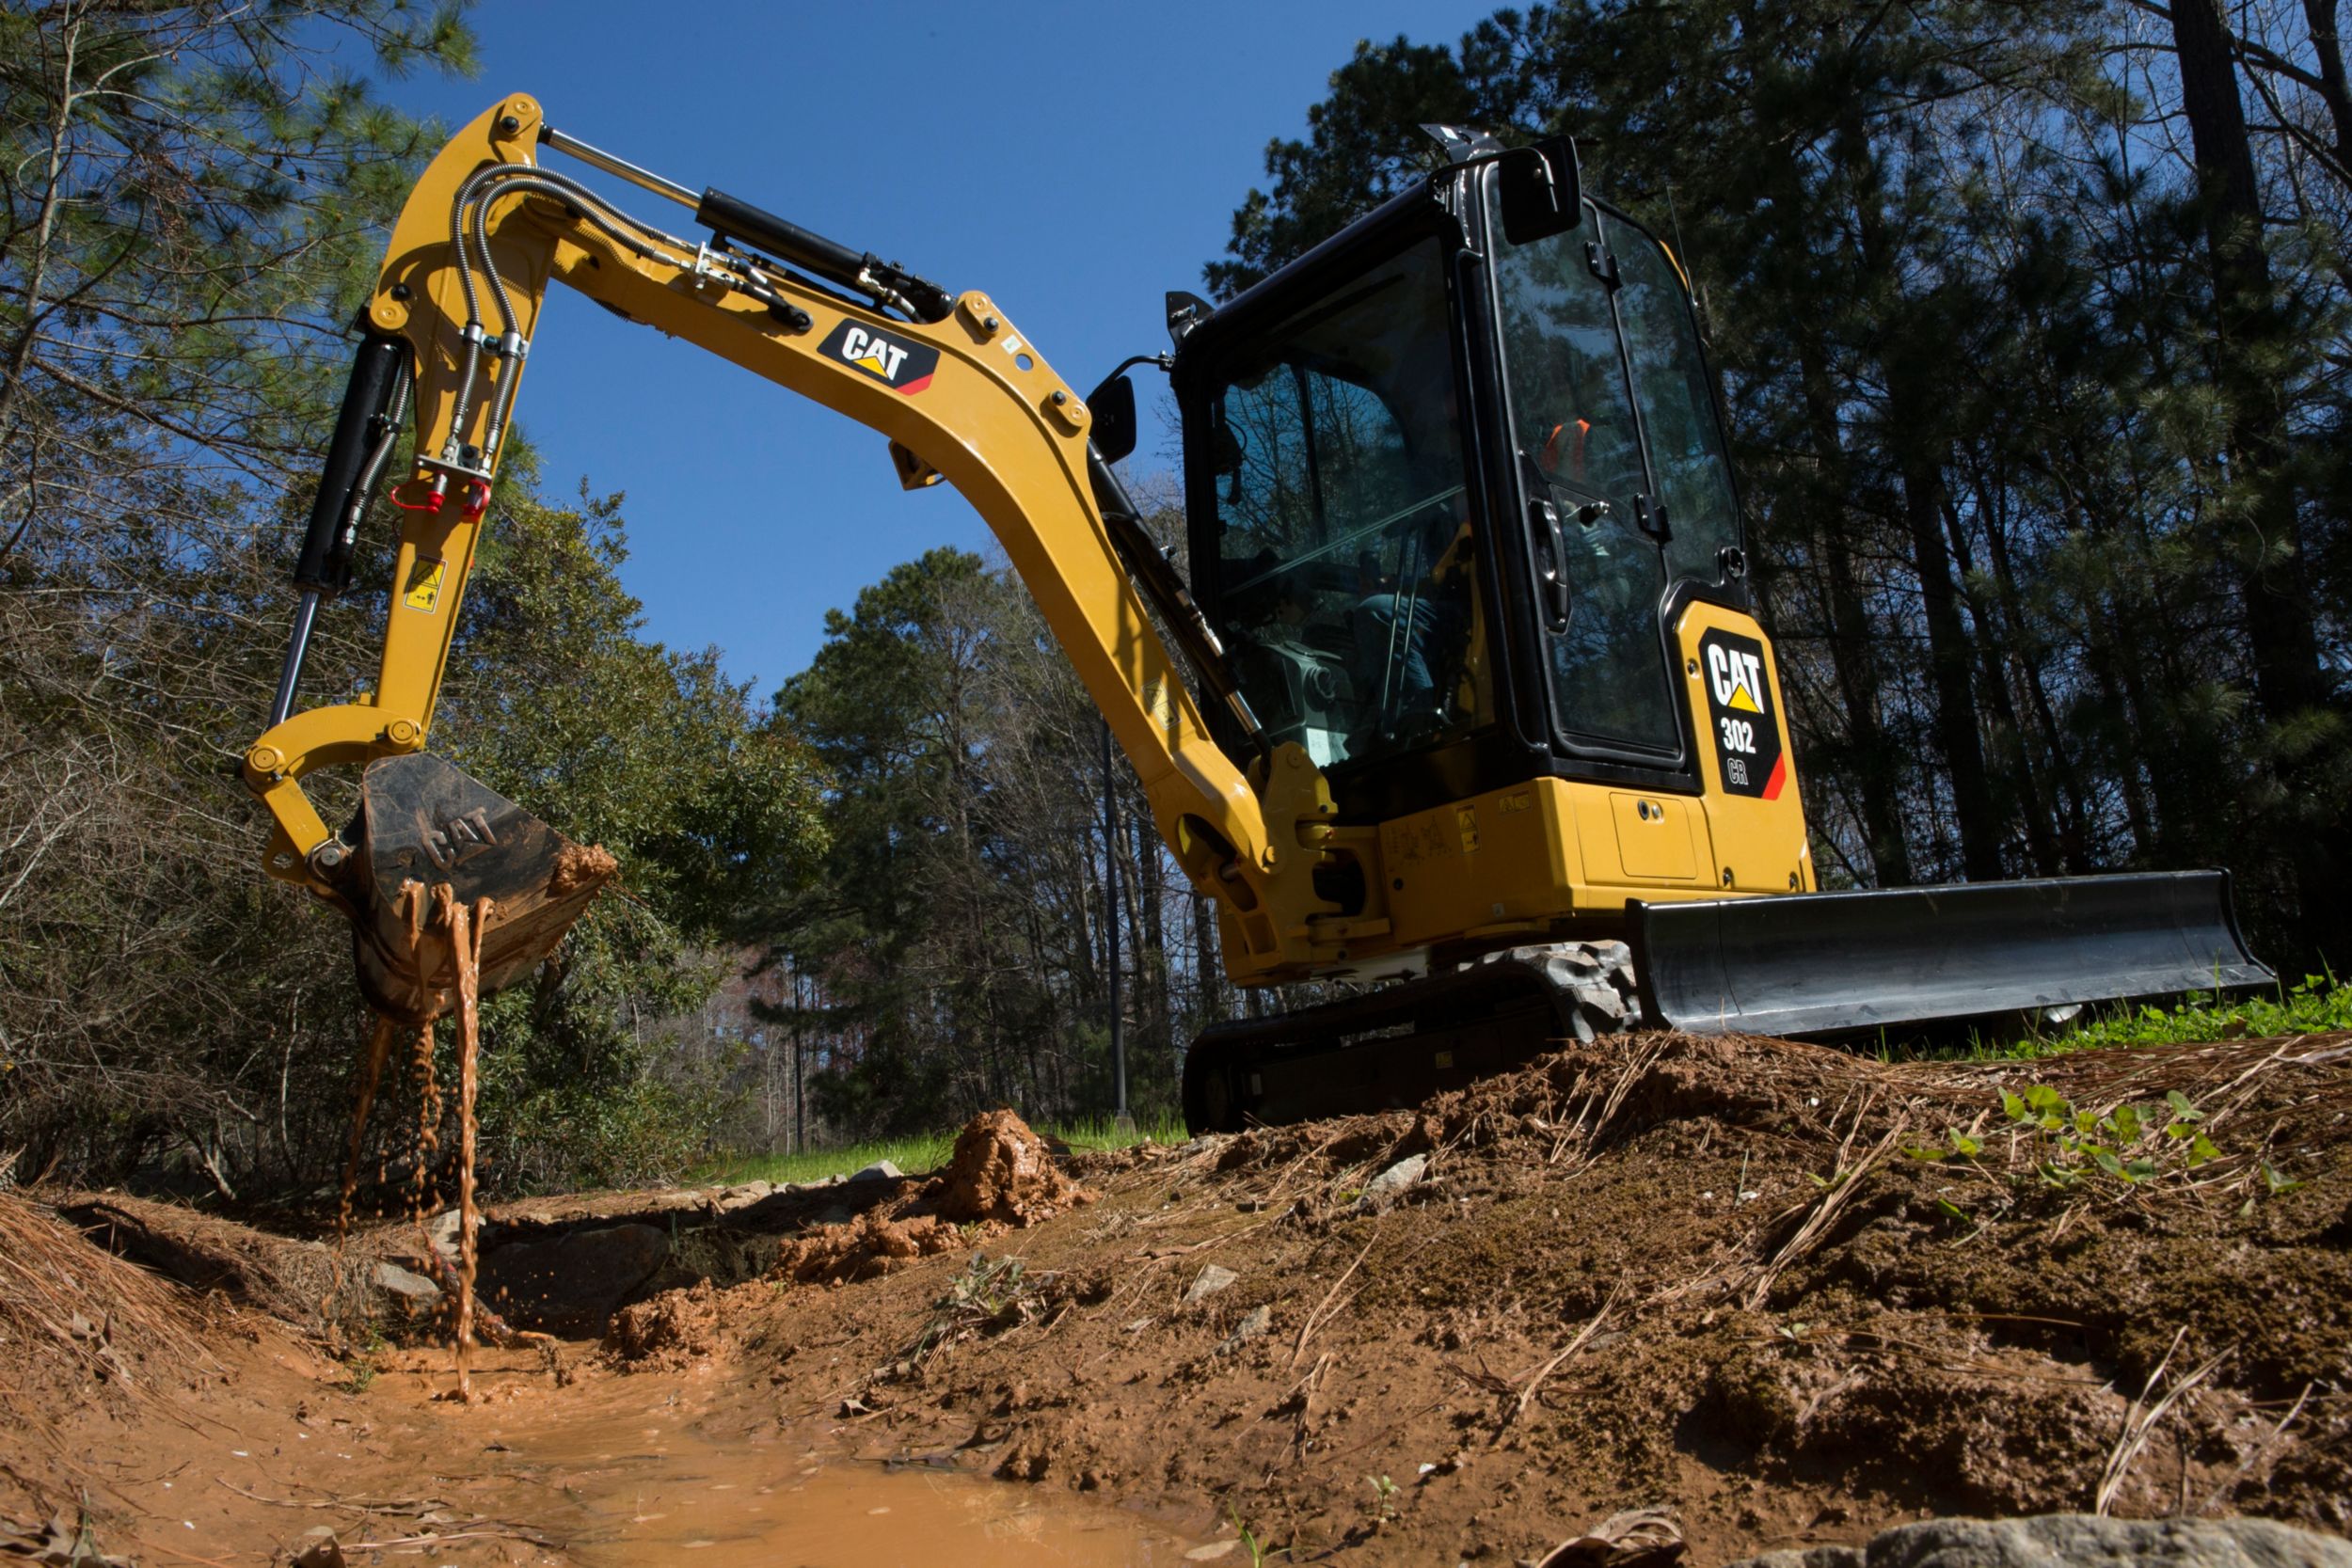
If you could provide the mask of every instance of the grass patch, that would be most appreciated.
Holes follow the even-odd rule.
[[[818,1181],[835,1174],[847,1175],[885,1159],[908,1174],[921,1174],[945,1164],[953,1147],[954,1133],[943,1132],[785,1153],[736,1156],[702,1168],[691,1179],[694,1183],[733,1184],[762,1180],[780,1183]]]
[[[1964,1044],[1914,1051],[1881,1050],[1883,1059],[2035,1060],[2088,1050],[2149,1044],[2191,1043],[2352,1031],[2352,989],[2330,974],[2311,975],[2290,990],[2282,987],[2269,995],[2248,993],[2231,996],[2192,993],[2169,1009],[2152,1006],[2091,1008],[2069,1024],[2017,1039],[1999,1039],[1974,1036]]]
[[[1154,1117],[1136,1117],[1131,1130],[1120,1130],[1108,1117],[1056,1124],[1042,1130],[1050,1137],[1060,1139],[1074,1151],[1087,1152],[1112,1150],[1145,1143],[1174,1145],[1188,1142],[1190,1135],[1180,1114],[1168,1112]]]
[[[692,1174],[691,1184],[735,1184],[761,1180],[780,1183],[818,1181],[835,1174],[847,1175],[885,1159],[909,1175],[923,1174],[946,1164],[957,1134],[952,1131],[784,1154],[748,1155],[715,1162]],[[1188,1137],[1180,1117],[1171,1116],[1137,1122],[1133,1132],[1121,1132],[1106,1117],[1045,1127],[1039,1131],[1082,1152],[1114,1149],[1143,1142],[1182,1143]]]

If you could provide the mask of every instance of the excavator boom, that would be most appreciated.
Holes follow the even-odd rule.
[[[424,751],[475,551],[493,516],[497,471],[543,298],[555,281],[881,431],[905,487],[951,483],[991,524],[1141,781],[1158,829],[1198,887],[1219,901],[1253,968],[1311,963],[1311,921],[1334,911],[1312,885],[1330,804],[1319,772],[1296,747],[1263,748],[1254,782],[1216,744],[1134,583],[1160,583],[1162,618],[1185,642],[1204,689],[1227,694],[1237,724],[1253,726],[1197,612],[1161,573],[1133,567],[1142,531],[1089,437],[1091,412],[999,306],[977,292],[959,295],[714,189],[697,194],[547,127],[537,103],[517,94],[484,113],[438,152],[409,196],[361,322],[362,339],[295,578],[304,596],[270,727],[246,752],[244,777],[275,820],[267,869],[338,905],[354,922],[362,984],[377,1006],[416,1022],[452,1006],[451,977],[420,974],[407,958],[425,885],[447,881],[459,902],[493,898],[485,942],[485,990],[522,973],[548,950],[612,868]],[[412,437],[414,460],[389,492],[403,518],[377,689],[358,701],[294,712],[304,651],[318,607],[343,590],[370,502]],[[630,215],[575,179],[540,165],[546,150],[560,150],[690,208],[716,238],[689,242]],[[316,768],[365,765],[362,809],[347,835],[329,831],[302,787]]]

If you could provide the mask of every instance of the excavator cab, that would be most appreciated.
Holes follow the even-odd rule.
[[[1392,817],[1540,775],[1696,795],[1704,784],[1674,628],[1693,599],[1749,612],[1737,498],[1689,296],[1668,249],[1625,215],[1581,194],[1565,143],[1512,153],[1476,151],[1195,325],[1187,303],[1173,372],[1184,422],[1191,555],[1200,601],[1230,652],[1248,703],[1275,740],[1296,740],[1328,774],[1343,816]],[[1560,210],[1514,222],[1511,160],[1534,164],[1566,198]],[[1741,752],[1740,770],[1764,784],[1772,764]]]

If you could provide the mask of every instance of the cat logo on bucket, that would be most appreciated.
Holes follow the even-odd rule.
[[[1788,771],[1760,641],[1721,630],[1708,632],[1701,640],[1702,679],[1706,687],[1710,724],[1723,787],[1729,794],[1776,800],[1786,784]]]
[[[937,367],[940,353],[936,348],[900,340],[881,330],[844,321],[827,337],[819,351],[888,385],[905,396],[918,393],[930,385]]]

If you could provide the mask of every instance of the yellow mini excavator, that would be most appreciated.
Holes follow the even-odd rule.
[[[2269,981],[2238,933],[2221,871],[1819,894],[1772,646],[1752,612],[1737,495],[1685,280],[1670,252],[1624,214],[1585,195],[1566,141],[1518,148],[1446,131],[1451,163],[1228,304],[1168,295],[1169,371],[1182,420],[1191,585],[1149,537],[1110,466],[1135,444],[1135,390],[1121,374],[1081,398],[989,296],[954,293],[713,188],[696,193],[552,129],[532,98],[510,96],[469,125],[436,156],[405,203],[376,284],[294,579],[303,596],[269,727],[245,752],[244,778],[275,819],[266,864],[351,918],[361,989],[388,1016],[421,1023],[452,1008],[454,978],[420,962],[426,886],[493,902],[480,961],[484,991],[520,978],[550,951],[612,868],[423,748],[542,300],[554,280],[880,431],[906,488],[947,481],[990,524],[1139,777],[1159,832],[1194,886],[1216,903],[1226,968],[1235,982],[1358,981],[1342,1001],[1210,1028],[1188,1051],[1184,1109],[1197,1130],[1412,1102],[1568,1037],[1635,1026],[1820,1036]],[[373,501],[394,471],[401,525],[378,687],[358,702],[292,711],[314,616],[345,587]],[[696,235],[674,235],[548,164],[557,154],[688,209]],[[364,766],[356,818],[332,832],[303,793],[305,775],[332,765]]]

